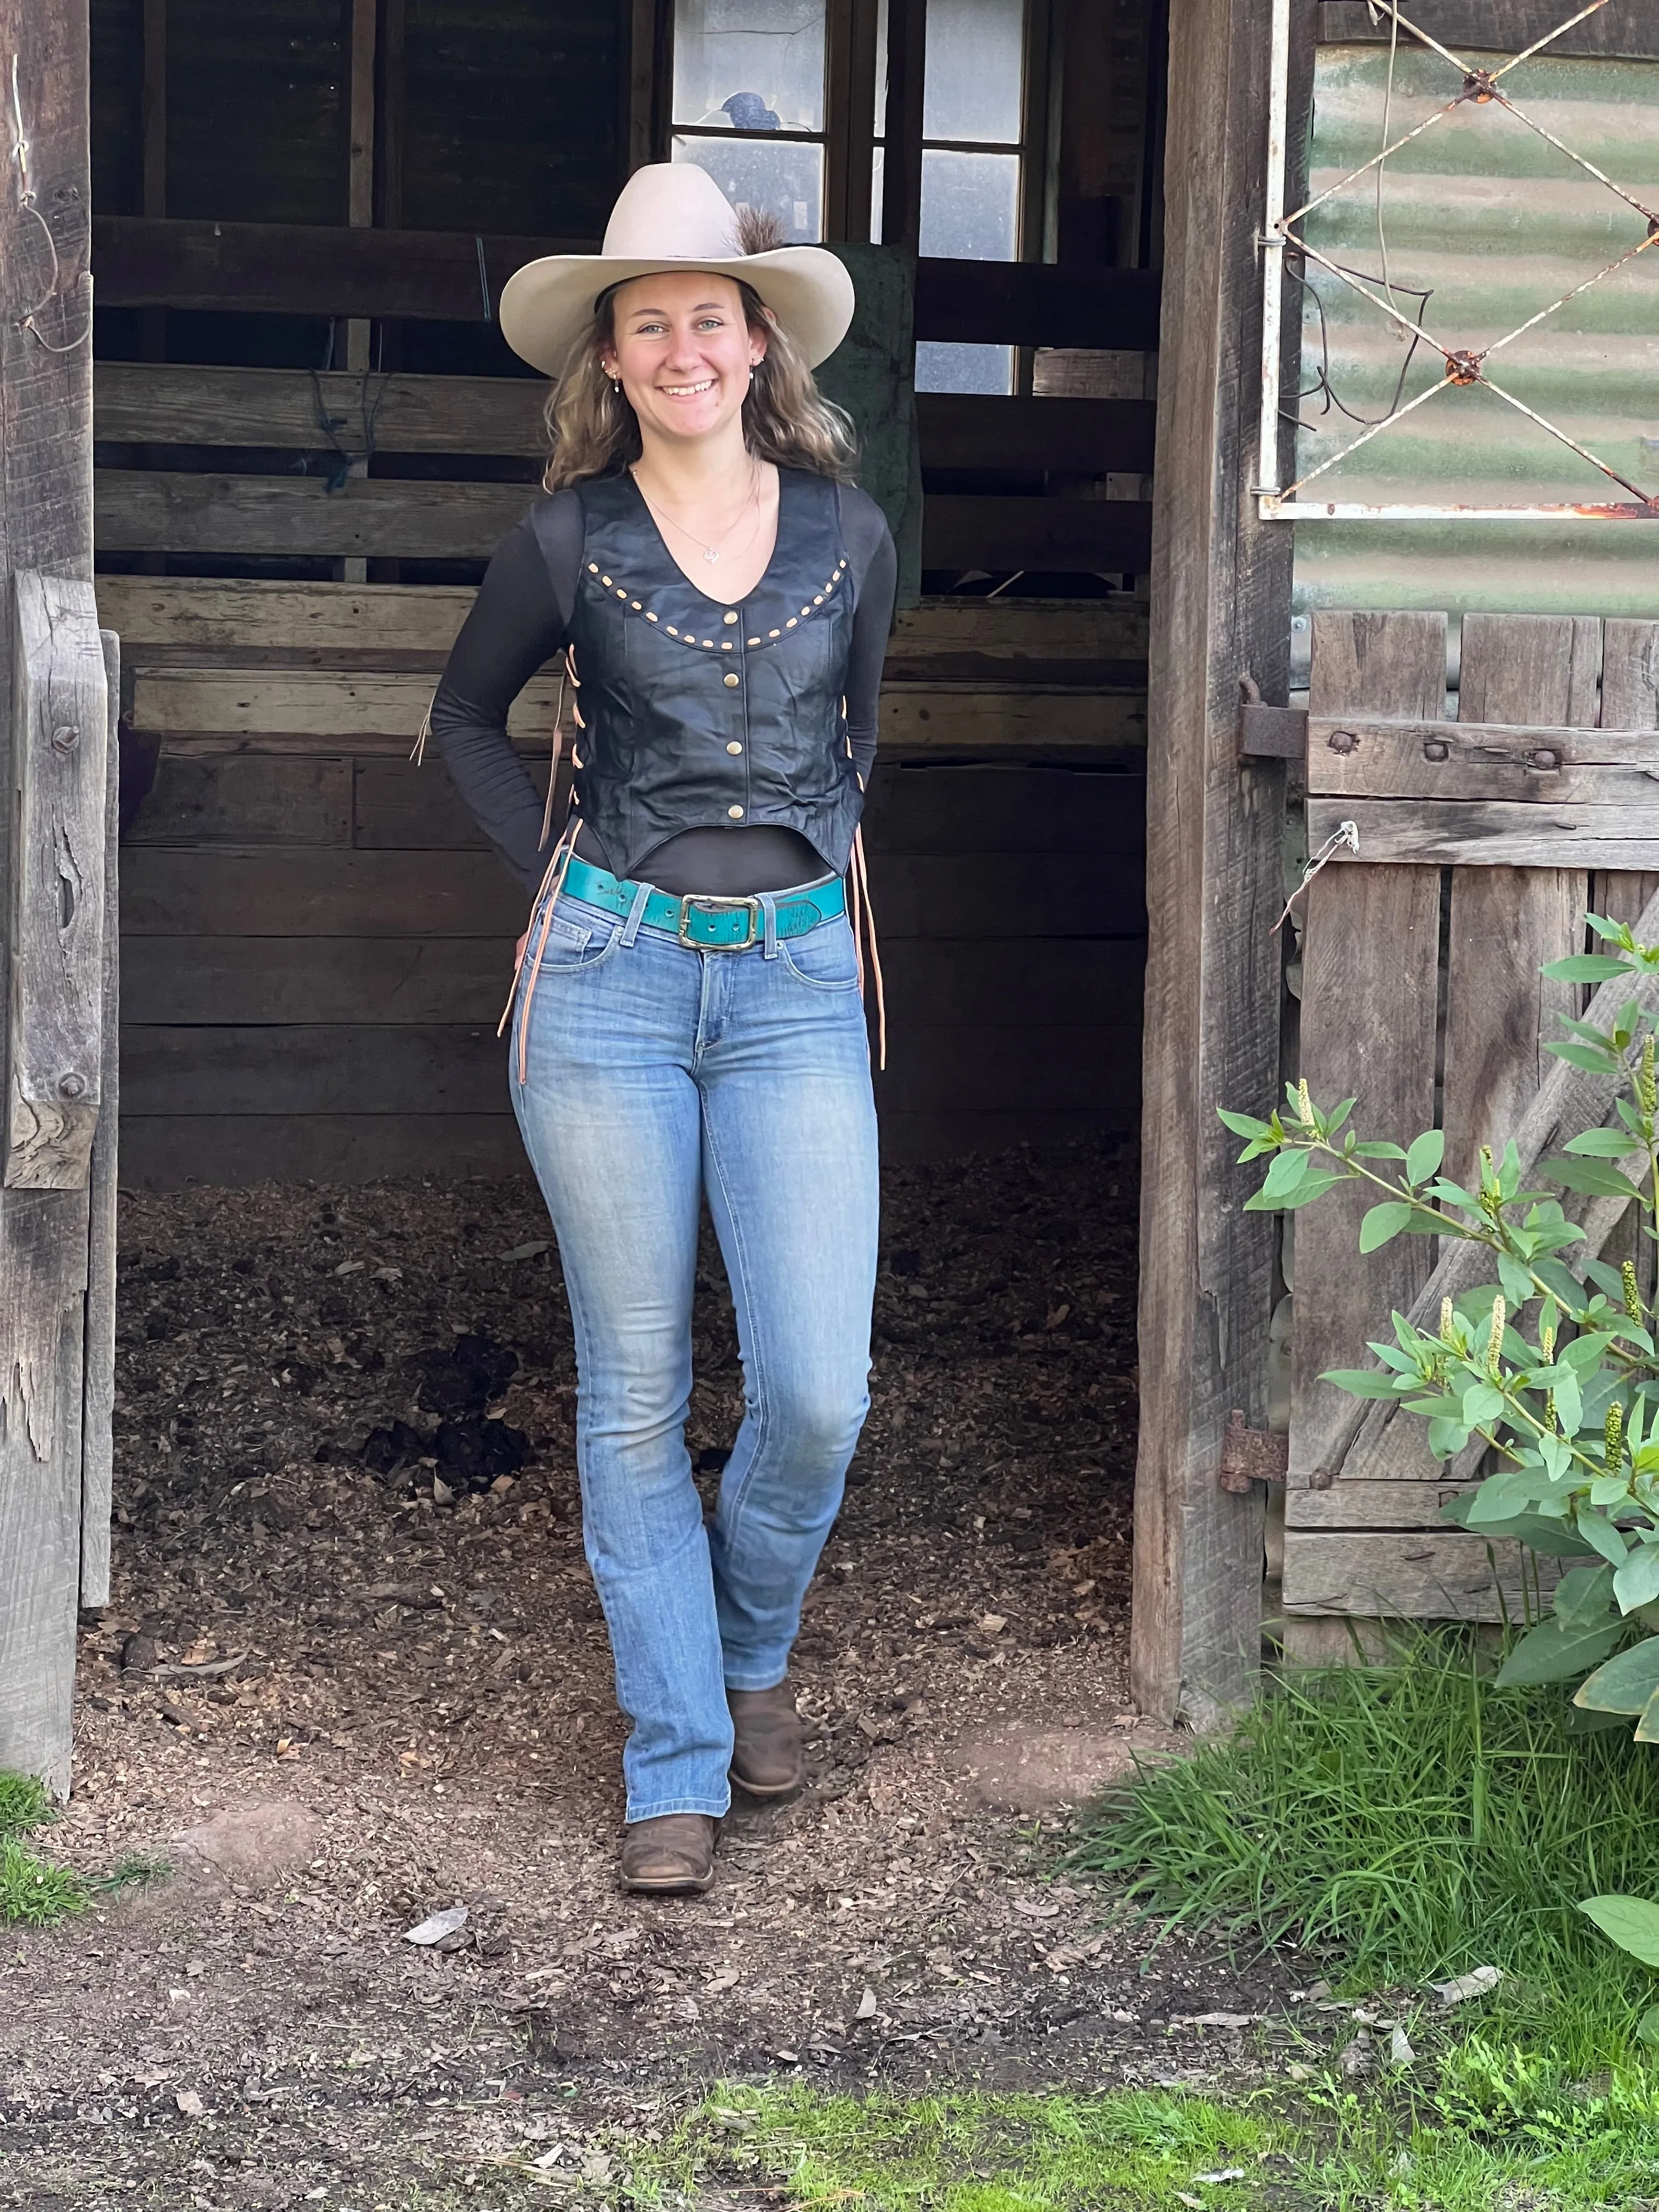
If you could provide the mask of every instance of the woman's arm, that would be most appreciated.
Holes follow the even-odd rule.
[[[566,591],[561,594],[554,563],[562,568],[565,530],[537,530],[535,515],[527,515],[499,545],[452,652],[432,704],[429,727],[465,804],[494,847],[526,889],[534,891],[545,868],[545,855],[540,848],[544,805],[507,732],[507,715],[513,702],[532,676],[565,646],[580,543],[580,514],[577,510]]]
[[[896,552],[881,509],[865,494],[849,490],[842,495],[843,536],[854,581],[855,609],[844,695],[849,750],[861,786],[867,787],[877,750],[879,684],[892,622],[896,580]]]

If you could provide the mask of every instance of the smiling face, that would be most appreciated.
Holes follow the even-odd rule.
[[[726,432],[739,418],[753,367],[766,353],[765,333],[748,326],[738,284],[732,278],[705,272],[680,270],[633,279],[619,286],[612,301],[612,343],[599,354],[605,373],[620,376],[623,390],[642,429],[676,441],[698,441]]]

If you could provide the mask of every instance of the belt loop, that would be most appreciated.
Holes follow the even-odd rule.
[[[644,920],[652,887],[647,882],[641,882],[635,886],[633,900],[621,936],[621,944],[626,948],[633,945]]]
[[[757,896],[764,917],[763,957],[767,960],[775,959],[778,950],[777,908],[775,897],[770,894],[763,893]]]

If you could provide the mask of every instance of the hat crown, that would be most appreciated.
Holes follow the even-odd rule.
[[[651,164],[636,170],[626,183],[613,208],[604,234],[603,254],[605,258],[632,259],[661,255],[665,261],[728,259],[738,254],[734,209],[710,175],[694,162]]]

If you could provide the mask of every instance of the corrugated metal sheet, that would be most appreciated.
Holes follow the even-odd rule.
[[[1498,106],[1466,103],[1387,163],[1382,182],[1382,235],[1399,307],[1454,349],[1480,350],[1644,240],[1644,218]],[[1659,614],[1659,522],[1340,522],[1297,525],[1297,595],[1300,616],[1322,605]],[[1491,359],[1491,374],[1644,492],[1659,491],[1659,246],[1603,279]],[[1299,494],[1374,502],[1526,504],[1628,500],[1631,495],[1489,392],[1476,387],[1442,392]],[[1361,431],[1318,387],[1367,422],[1388,415],[1398,390],[1407,402],[1443,374],[1441,356],[1411,341],[1346,285],[1310,264],[1304,318],[1304,393],[1297,475],[1304,477]],[[1541,125],[1650,206],[1659,206],[1659,64],[1540,58],[1515,69],[1504,86]],[[1316,70],[1309,195],[1325,190],[1379,149],[1390,59],[1385,46],[1322,47]],[[1374,171],[1307,218],[1309,244],[1377,283],[1384,269]],[[1402,47],[1395,62],[1389,135],[1394,138],[1445,103],[1458,84],[1447,64],[1416,47]]]

